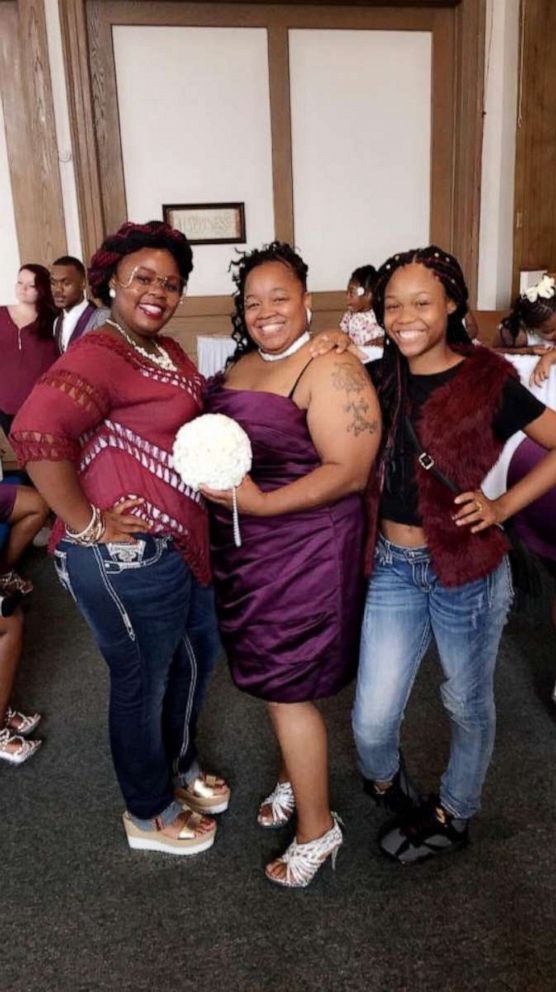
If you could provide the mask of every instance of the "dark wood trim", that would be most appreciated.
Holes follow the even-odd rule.
[[[482,129],[485,0],[463,0],[459,6],[451,3],[411,4],[361,4],[312,5],[308,4],[223,3],[213,2],[207,4],[118,0],[87,0],[87,32],[78,51],[66,46],[67,61],[81,60],[81,70],[72,76],[83,89],[83,109],[93,108],[96,136],[95,155],[89,142],[83,156],[89,175],[96,171],[95,187],[106,191],[101,215],[104,230],[112,229],[125,219],[125,193],[120,143],[115,73],[111,31],[113,25],[158,23],[172,25],[264,27],[268,28],[275,227],[275,236],[295,241],[293,202],[290,107],[289,102],[288,28],[319,27],[355,29],[372,26],[376,29],[432,30],[433,34],[433,104],[431,162],[431,239],[454,251],[460,259],[469,282],[474,303],[477,281]],[[60,8],[80,6],[83,12],[86,0],[60,0]],[[79,197],[84,214],[91,214],[91,200],[82,193]],[[93,69],[91,85],[86,54],[87,37]],[[215,298],[205,297],[206,306],[215,306]],[[100,209],[93,208],[97,221]]]
[[[103,197],[103,213],[107,230],[116,230],[127,218],[127,209],[117,93],[116,71],[113,45],[112,24],[116,22],[105,14],[104,8],[115,8],[118,4],[105,4],[100,0],[95,0],[86,4],[90,73],[97,152]]]
[[[2,94],[6,139],[19,252],[22,260],[50,264],[53,258],[67,250],[46,30],[43,0],[16,0],[0,3],[0,86]]]
[[[295,240],[293,195],[292,150],[288,32],[287,27],[271,26],[268,31],[268,49],[272,158],[275,238],[293,244]]]
[[[435,15],[435,27],[432,37],[432,83],[431,87],[432,109],[430,190],[430,242],[449,248],[453,248],[453,236],[454,174],[455,170],[453,114],[454,94],[454,28],[453,17],[446,18],[444,10]]]
[[[454,139],[453,230],[451,247],[461,263],[469,289],[471,306],[476,306],[478,275],[484,97],[484,67],[486,0],[464,0],[454,12],[455,20],[455,62]]]
[[[85,0],[58,0],[65,62],[67,70],[66,79],[77,193],[78,208],[84,260],[88,260],[101,242],[105,234],[104,218],[102,206],[101,185],[94,122],[92,93],[88,57],[88,39],[85,12]]]
[[[519,291],[520,270],[556,270],[556,65],[553,52],[553,41],[556,28],[556,7],[553,0],[528,0],[523,7],[520,26],[521,66],[521,77],[519,81],[519,102],[517,119],[512,291],[515,296]]]

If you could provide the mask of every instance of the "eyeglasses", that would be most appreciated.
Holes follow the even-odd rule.
[[[170,295],[182,296],[186,285],[184,280],[179,277],[169,276],[159,276],[153,270],[141,267],[136,267],[132,271],[127,282],[123,282],[119,279],[119,285],[126,289],[132,287],[138,290],[147,291],[153,288],[157,284]]]

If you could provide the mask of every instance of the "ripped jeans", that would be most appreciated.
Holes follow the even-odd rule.
[[[87,622],[110,671],[109,729],[113,763],[128,810],[139,824],[158,816],[164,822],[172,821],[181,809],[174,801],[174,780],[186,781],[189,771],[196,768],[195,723],[209,676],[220,650],[212,588],[200,586],[169,538],[140,534],[136,543],[99,544],[87,548],[62,539],[55,551],[55,566],[62,585],[71,594]]]
[[[409,548],[396,546],[380,536],[375,553],[373,576],[368,589],[363,624],[357,685],[353,714],[353,728],[361,773],[370,780],[389,782],[398,771],[400,729],[406,707],[420,663],[434,637],[445,679],[441,689],[442,701],[450,719],[451,739],[449,763],[441,781],[440,798],[445,809],[457,817],[469,818],[479,809],[481,792],[493,749],[495,730],[493,676],[500,639],[512,597],[511,575],[507,558],[487,577],[456,587],[444,587],[435,574],[427,547]]]

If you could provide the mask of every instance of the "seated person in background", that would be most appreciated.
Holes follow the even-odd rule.
[[[23,616],[20,609],[16,609],[13,615],[7,616],[0,615],[0,759],[13,764],[21,764],[34,754],[41,744],[41,740],[27,740],[26,737],[34,731],[42,717],[37,713],[27,716],[8,707],[13,684],[21,655],[23,623]]]
[[[372,308],[374,283],[376,278],[376,270],[371,264],[356,268],[350,277],[346,293],[347,303],[347,309],[342,318],[340,324],[341,330],[348,334],[353,344],[357,347],[361,360],[366,360],[377,355],[368,353],[366,349],[373,347],[383,347],[384,341],[384,332],[377,322]]]
[[[86,277],[84,265],[79,259],[71,256],[62,256],[53,263],[51,271],[50,280],[55,304],[62,312],[55,321],[54,334],[60,355],[85,332],[103,325],[109,315],[109,309],[98,307],[86,297]]]
[[[48,270],[43,266],[32,263],[23,265],[19,270],[15,288],[16,305],[0,307],[0,353],[2,357],[0,380],[0,426],[8,434],[12,421],[38,379],[59,356],[53,337],[53,327],[56,311],[52,297]]]
[[[0,552],[0,596],[25,595],[32,591],[33,586],[30,581],[22,579],[14,569],[14,565],[45,523],[48,513],[48,506],[38,492],[31,487],[2,482],[0,486],[0,522],[10,524],[10,530],[7,542]]]
[[[502,350],[510,350],[514,353],[540,355],[539,360],[532,373],[530,383],[539,385],[549,376],[551,367],[556,361],[556,280],[551,276],[545,274],[536,285],[528,289],[516,299],[508,316],[502,320],[499,330],[499,337],[494,346]]]

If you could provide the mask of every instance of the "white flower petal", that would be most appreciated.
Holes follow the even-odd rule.
[[[205,414],[182,426],[177,433],[173,449],[173,458],[174,466],[186,485],[196,490],[202,485],[218,490],[224,490],[239,486],[245,475],[249,472],[252,462],[252,452],[249,438],[241,426],[231,418],[221,414]]]

